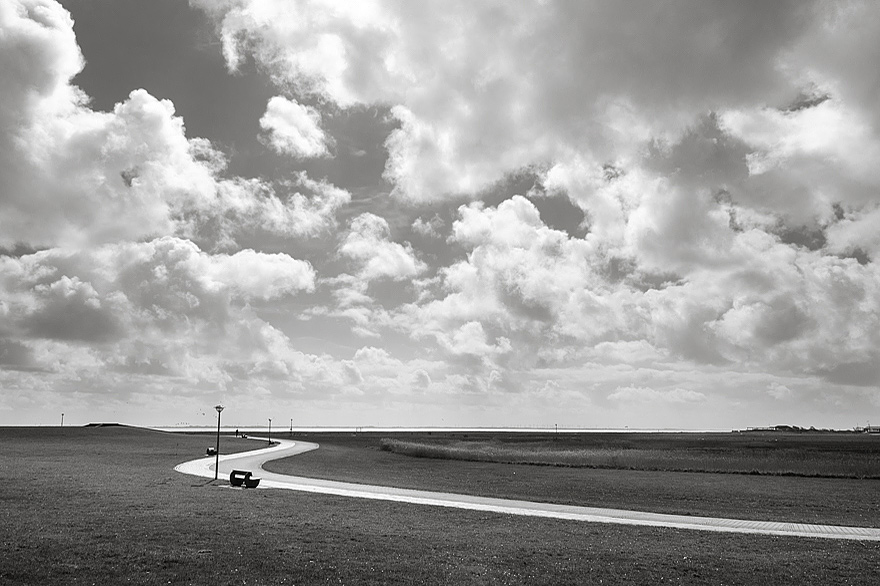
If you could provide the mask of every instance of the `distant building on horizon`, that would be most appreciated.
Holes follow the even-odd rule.
[[[880,426],[873,426],[869,425],[865,427],[858,427],[854,428],[855,432],[874,433],[880,433]]]

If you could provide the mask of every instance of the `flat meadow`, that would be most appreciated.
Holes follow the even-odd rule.
[[[165,433],[126,427],[95,428],[0,428],[0,464],[5,475],[0,487],[0,515],[4,529],[0,551],[0,584],[756,584],[874,584],[880,561],[880,543],[743,535],[562,521],[268,489],[242,490],[227,488],[228,483],[178,474],[172,466],[204,455],[214,435]],[[481,494],[525,496],[539,500],[616,503],[634,508],[704,511],[751,510],[814,521],[877,526],[880,480],[633,470],[412,457],[383,449],[383,439],[432,443],[437,435],[339,434],[295,434],[323,446],[317,451],[269,464],[292,473]],[[221,453],[253,449],[255,442],[223,436]],[[505,437],[440,437],[440,441],[505,442]]]
[[[834,478],[880,479],[880,435],[843,432],[747,431],[726,433],[595,433],[591,432],[555,434],[527,433],[498,435],[490,432],[473,434],[450,434],[446,437],[424,437],[383,438],[379,443],[383,450],[414,457],[583,468],[596,468],[662,471],[723,473]]]
[[[468,433],[395,434],[379,433],[301,435],[302,439],[321,444],[321,450],[267,463],[266,468],[275,472],[362,483],[578,505],[630,509],[675,514],[878,527],[880,521],[880,436],[863,434],[811,433],[593,433],[573,434],[472,432]],[[791,472],[795,468],[805,471],[802,476]],[[841,462],[853,462],[848,470]]]

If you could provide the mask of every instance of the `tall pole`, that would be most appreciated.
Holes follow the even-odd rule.
[[[62,413],[61,416],[61,427],[63,427],[64,419],[64,413]]]
[[[219,470],[219,449],[220,427],[220,423],[221,413],[224,408],[224,406],[220,404],[214,406],[218,413],[218,419],[216,440],[215,457],[215,482],[218,478]]]
[[[268,421],[268,442],[271,447],[271,418],[269,418]]]

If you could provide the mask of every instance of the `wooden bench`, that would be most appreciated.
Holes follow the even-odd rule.
[[[244,488],[256,488],[260,482],[260,478],[256,478],[252,476],[252,472],[248,471],[234,470],[230,473],[230,484],[237,487],[244,486]]]

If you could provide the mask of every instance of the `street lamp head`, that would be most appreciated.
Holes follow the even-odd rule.
[[[223,411],[225,407],[221,404],[219,404],[214,407],[218,413],[222,412],[222,409]]]

